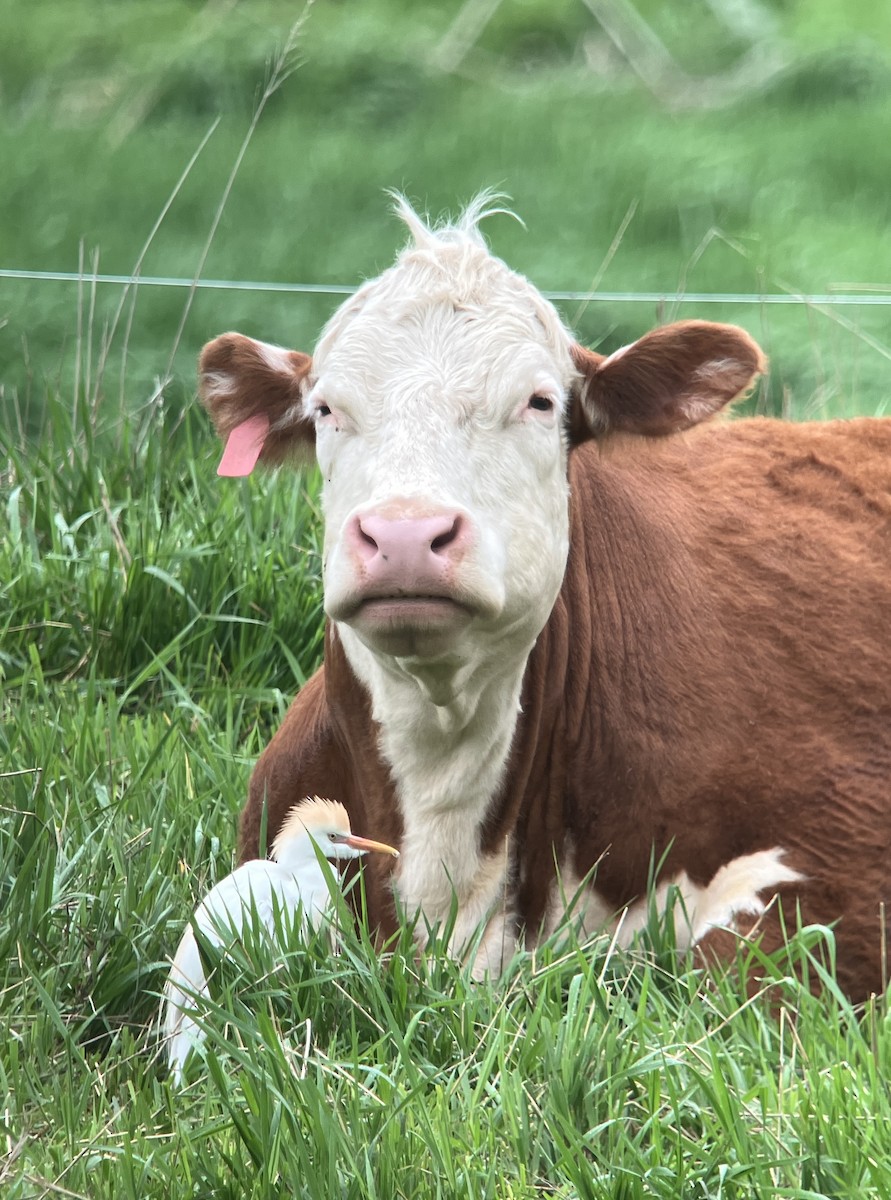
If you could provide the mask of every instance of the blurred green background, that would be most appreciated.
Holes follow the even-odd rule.
[[[229,194],[203,270],[204,277],[352,285],[387,265],[403,240],[383,189],[398,187],[434,216],[452,211],[486,185],[502,188],[527,226],[499,217],[485,225],[494,250],[544,289],[677,292],[814,293],[891,290],[891,8],[886,0],[338,0],[315,0],[289,60],[294,69],[266,104]],[[0,269],[131,272],[170,196],[176,194],[141,264],[141,274],[192,278],[273,62],[304,5],[266,0],[0,0],[0,164]],[[48,393],[88,392],[96,417],[114,420],[149,403],[188,404],[194,387],[194,357],[204,340],[227,328],[310,349],[338,297],[199,291],[176,341],[189,293],[145,286],[127,295],[112,338],[106,337],[122,300],[122,288],[0,278],[0,376],[4,420],[37,437]],[[738,321],[759,339],[771,355],[772,375],[750,406],[800,416],[884,411],[891,368],[891,306],[836,308],[603,302],[560,305],[584,341],[609,349],[676,315]],[[216,120],[220,120],[180,189],[176,183]]]

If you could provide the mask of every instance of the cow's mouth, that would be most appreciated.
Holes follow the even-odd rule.
[[[353,623],[360,622],[373,625],[379,624],[389,627],[404,625],[414,628],[423,627],[439,628],[440,625],[469,620],[472,614],[466,606],[450,597],[439,595],[392,595],[388,596],[375,596],[359,601],[348,620]]]
[[[418,595],[380,595],[357,599],[347,612],[338,613],[336,618],[352,627],[368,646],[399,656],[437,654],[472,621],[474,613],[468,606],[448,596],[422,594]]]

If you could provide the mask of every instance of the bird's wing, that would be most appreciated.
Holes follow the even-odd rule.
[[[330,892],[321,870],[316,863],[302,870],[298,876],[270,860],[254,860],[243,865],[219,883],[208,895],[199,907],[195,919],[198,928],[213,944],[222,946],[252,929],[265,930],[275,941],[293,925],[300,911],[304,919],[316,924],[320,913],[330,906]]]
[[[195,924],[213,945],[222,946],[252,926],[254,910],[262,925],[268,928],[273,902],[272,898],[277,886],[274,870],[276,864],[262,860],[256,860],[244,864],[218,883],[204,899],[195,914]]]
[[[221,948],[241,934],[252,919],[252,904],[256,904],[259,920],[269,929],[272,910],[270,881],[262,863],[249,863],[227,876],[211,890],[198,907],[177,948],[164,989],[162,1028],[168,1062],[174,1082],[181,1083],[185,1063],[192,1049],[204,1040],[204,1034],[192,1016],[209,992],[195,929],[213,945]]]
[[[292,876],[288,891],[292,910],[296,909],[298,902],[302,907],[303,923],[317,928],[331,910],[332,904],[331,892],[326,878],[318,864],[314,864],[311,869],[302,871],[299,877]]]

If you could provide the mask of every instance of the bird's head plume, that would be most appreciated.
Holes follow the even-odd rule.
[[[272,845],[271,856],[280,863],[283,855],[294,848],[299,840],[306,840],[308,849],[310,839],[320,849],[324,856],[332,860],[343,860],[357,858],[369,852],[379,852],[398,857],[398,851],[392,846],[353,835],[347,810],[338,802],[316,796],[304,798],[289,811]]]

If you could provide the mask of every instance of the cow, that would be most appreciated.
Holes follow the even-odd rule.
[[[469,956],[476,975],[496,974],[520,941],[530,947],[556,927],[571,899],[583,929],[616,928],[623,943],[644,923],[650,896],[679,895],[678,942],[723,957],[756,927],[766,952],[783,945],[786,919],[836,926],[838,983],[855,998],[884,987],[884,908],[891,895],[891,420],[861,419],[800,424],[765,418],[720,418],[766,368],[760,348],[742,328],[700,320],[665,325],[607,356],[579,345],[541,292],[491,253],[478,227],[488,208],[481,198],[452,223],[432,225],[397,197],[410,240],[391,268],[363,285],[330,319],[312,356],[228,332],[206,345],[200,358],[200,396],[226,446],[221,473],[316,459],[323,475],[325,663],[301,690],[255,767],[240,827],[240,859],[257,855],[262,828],[271,843],[293,803],[316,792],[345,804],[354,826],[401,849],[400,859],[367,863],[367,916],[383,938],[409,919],[419,931],[449,926],[451,952]]]

